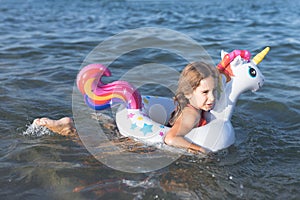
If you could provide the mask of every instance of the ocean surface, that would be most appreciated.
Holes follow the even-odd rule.
[[[300,2],[296,0],[228,1],[215,0],[205,1],[123,1],[69,0],[65,1],[11,0],[0,0],[0,7],[0,168],[0,199],[175,199],[300,199],[300,193],[300,47]],[[140,40],[133,33],[131,37],[115,37],[127,31],[136,30],[143,30],[147,27],[152,38],[158,38],[169,49],[185,48],[186,43],[179,37],[184,35],[203,47],[216,65],[220,60],[220,53],[222,49],[229,52],[235,49],[247,49],[254,55],[267,46],[271,46],[271,51],[259,66],[265,77],[265,85],[255,93],[249,91],[241,95],[233,115],[232,121],[236,134],[236,141],[234,145],[207,158],[191,155],[183,155],[166,167],[146,173],[129,173],[113,169],[97,159],[78,141],[52,133],[44,129],[29,131],[32,121],[36,118],[45,116],[56,119],[66,116],[73,117],[73,98],[76,75],[85,62],[92,60],[106,62],[113,61],[109,67],[113,75],[104,80],[108,82],[117,79],[136,66],[152,63],[159,63],[179,71],[186,65],[186,58],[162,48],[151,48],[162,44],[152,44],[152,40]],[[141,87],[141,94],[170,96],[169,90],[156,84],[148,84]],[[109,42],[101,50],[104,57],[90,54],[97,46],[105,41]],[[106,133],[114,134],[113,139],[118,139],[117,130],[111,131],[107,128]],[[186,51],[188,55],[197,55],[192,46],[190,51]],[[143,72],[152,76],[154,72],[150,69]],[[118,52],[129,47],[127,52]],[[99,120],[99,124],[106,125],[103,121]],[[176,33],[168,36],[168,31]],[[94,112],[86,108],[92,116]],[[134,153],[142,154],[142,150]],[[121,143],[126,147],[126,141]]]

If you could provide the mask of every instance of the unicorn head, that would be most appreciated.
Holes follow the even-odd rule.
[[[240,94],[248,90],[255,91],[261,88],[264,83],[265,78],[257,66],[264,58],[268,52],[270,48],[268,47],[258,54],[251,60],[251,55],[249,51],[245,50],[235,50],[229,53],[222,51],[221,54],[222,61],[217,65],[218,69],[224,74],[226,75],[227,82],[224,86],[224,91],[214,109],[216,117],[218,114],[218,118],[229,120],[231,118],[235,104]]]
[[[261,88],[264,82],[264,76],[253,61],[249,61],[245,60],[239,56],[234,59],[234,60],[231,64],[231,69],[233,73],[233,77],[231,77],[234,85],[236,85],[236,89],[237,87],[240,93],[241,93],[245,91],[250,90],[254,92]]]
[[[218,65],[219,69],[223,69],[224,73],[229,77],[230,82],[230,100],[235,102],[239,95],[247,90],[256,91],[261,88],[264,83],[264,77],[257,65],[261,62],[268,52],[270,48],[268,47],[258,54],[250,61],[251,56],[250,52],[245,50],[235,50],[230,53],[223,51],[221,53],[222,61]]]

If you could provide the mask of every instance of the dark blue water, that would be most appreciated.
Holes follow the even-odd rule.
[[[300,1],[274,1],[270,0],[249,2],[243,1],[191,1],[183,3],[175,0],[171,3],[163,1],[37,1],[13,1],[3,0],[0,7],[0,90],[1,112],[0,125],[0,199],[168,199],[299,199],[300,173],[299,155],[300,151],[300,99],[299,95],[300,85]],[[56,118],[72,115],[72,96],[74,83],[77,73],[86,57],[98,44],[121,32],[143,27],[151,27],[171,29],[192,38],[203,46],[215,62],[219,61],[220,50],[246,49],[254,54],[259,52],[264,46],[270,46],[271,50],[267,58],[259,65],[266,79],[265,86],[254,94],[249,92],[242,95],[235,110],[232,121],[237,139],[233,146],[209,159],[203,159],[192,156],[183,156],[167,167],[150,173],[133,174],[117,171],[106,166],[93,157],[83,146],[73,140],[43,131],[37,136],[23,134],[34,118],[45,116]],[[129,53],[118,58],[110,68],[114,76],[108,80],[117,79],[130,68],[145,63],[159,61],[179,71],[185,64],[185,60],[165,51],[150,49]],[[164,96],[165,90],[148,85],[141,91]],[[120,40],[111,45],[112,49],[133,45],[133,40]],[[177,38],[172,37],[170,41],[174,47]]]

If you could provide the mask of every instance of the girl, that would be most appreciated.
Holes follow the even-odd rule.
[[[206,149],[190,142],[183,137],[194,128],[207,124],[206,123],[203,113],[212,109],[214,105],[215,101],[215,94],[218,83],[218,79],[219,75],[216,68],[207,64],[203,62],[195,62],[187,65],[183,70],[178,81],[178,86],[174,100],[177,104],[175,111],[172,113],[172,117],[169,121],[169,125],[172,127],[167,134],[164,140],[166,144],[177,147],[185,148],[192,152],[201,152],[207,154],[209,151]]]

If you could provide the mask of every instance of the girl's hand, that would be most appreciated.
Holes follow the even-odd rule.
[[[188,152],[190,153],[197,154],[201,153],[202,154],[208,155],[212,153],[212,151],[206,148],[202,147],[198,150],[192,149],[193,148],[188,148]]]

